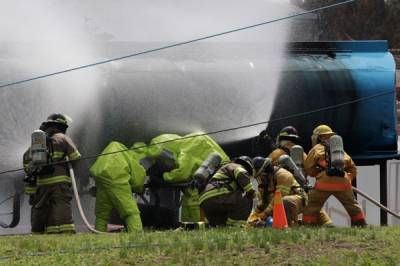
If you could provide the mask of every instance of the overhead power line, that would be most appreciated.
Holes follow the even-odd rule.
[[[94,159],[103,156],[140,149],[167,143],[198,137],[209,135],[213,135],[221,133],[243,129],[256,126],[268,124],[275,122],[305,116],[316,113],[329,110],[340,108],[349,105],[357,103],[374,99],[383,96],[396,93],[396,90],[379,93],[369,96],[363,97],[349,101],[312,110],[294,114],[281,117],[269,120],[230,128],[213,131],[205,133],[198,134],[193,136],[182,137],[182,138],[164,141],[138,147],[135,147],[117,151],[106,153],[89,156],[86,156],[76,160],[70,160],[72,161]],[[24,169],[22,167],[17,169],[9,170],[0,172],[0,175],[21,171]],[[62,161],[49,164],[48,165],[52,165],[64,164],[68,161]]]
[[[45,78],[70,72],[108,63],[115,61],[121,60],[155,52],[189,44],[213,38],[233,33],[250,29],[277,22],[312,13],[349,4],[358,1],[356,0],[349,0],[347,1],[341,2],[314,9],[275,19],[255,24],[234,29],[218,33],[197,38],[173,44],[164,46],[158,48],[146,50],[144,51],[113,58],[88,64],[62,70],[29,78],[21,80],[0,85],[0,88],[2,88],[32,81]]]

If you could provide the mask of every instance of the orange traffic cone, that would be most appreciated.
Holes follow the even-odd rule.
[[[280,191],[276,191],[274,195],[273,217],[273,222],[272,227],[277,229],[281,229],[288,228],[288,224],[286,216],[285,211],[283,204],[281,193]]]

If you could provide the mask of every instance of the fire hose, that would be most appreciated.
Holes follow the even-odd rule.
[[[381,204],[368,195],[357,188],[355,187],[353,187],[353,191],[362,196],[366,199],[372,203],[385,211],[390,214],[399,219],[400,219],[400,214],[397,213],[389,209],[385,206]]]
[[[1,202],[0,205],[5,202],[12,198],[13,198],[13,212],[11,213],[9,213],[13,215],[12,221],[8,224],[0,220],[0,227],[5,228],[13,228],[18,225],[18,224],[20,220],[20,192],[16,191],[14,195]]]
[[[71,163],[69,162],[68,163],[68,168],[71,179],[74,195],[77,205],[80,215],[85,225],[88,229],[90,231],[97,234],[107,234],[106,232],[102,232],[97,230],[89,223],[85,214],[82,207],[79,194],[78,191],[75,176],[74,171]],[[70,161],[69,160],[67,157],[67,161]]]

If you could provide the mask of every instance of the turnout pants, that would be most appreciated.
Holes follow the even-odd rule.
[[[38,187],[32,202],[31,217],[32,233],[75,233],[75,228],[73,223],[71,206],[72,194],[71,184],[67,183],[60,183],[56,184],[48,185]]]
[[[298,195],[290,195],[282,198],[283,203],[287,220],[289,226],[292,226],[297,224],[297,220],[298,214],[300,214],[303,210],[305,206],[304,207],[303,199]]]
[[[239,191],[234,191],[234,192],[209,198],[203,201],[201,205],[202,210],[203,210],[208,221],[211,226],[225,226],[228,220],[229,219],[239,221],[246,221],[251,211],[253,202],[252,199],[246,197],[242,197],[242,193]]]
[[[346,210],[350,217],[352,226],[362,226],[366,225],[364,214],[359,204],[355,198],[352,190],[340,191],[325,191],[313,189],[309,194],[309,200],[308,204],[303,213],[303,221],[305,224],[309,224],[313,225],[318,223],[318,218],[320,215],[320,211],[326,200],[331,196],[333,196],[337,198]]]
[[[107,226],[113,210],[115,208],[118,212],[120,216],[124,221],[128,232],[140,231],[143,229],[141,220],[140,216],[140,212],[136,203],[132,195],[132,190],[130,184],[122,185],[117,185],[110,187],[96,184],[97,191],[96,192],[96,197],[95,216],[96,214],[95,228],[100,231],[107,231]]]

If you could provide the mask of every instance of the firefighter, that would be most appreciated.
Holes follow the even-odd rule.
[[[273,166],[270,158],[256,157],[252,160],[256,168],[259,165],[265,165],[264,170],[255,176],[258,184],[257,202],[257,206],[254,212],[248,217],[248,224],[251,226],[256,226],[263,222],[265,222],[268,216],[272,216],[273,212],[274,201],[273,199],[275,191],[280,191],[282,196],[282,200],[285,207],[285,210],[289,226],[297,225],[297,217],[303,210],[307,203],[307,195],[295,179],[292,173],[283,168],[277,166]]]
[[[210,226],[225,226],[228,220],[245,221],[251,212],[253,200],[255,193],[250,178],[254,176],[255,170],[251,158],[245,156],[241,156],[228,163],[221,166],[208,182],[205,189],[199,197],[200,206],[204,212]]]
[[[316,177],[316,182],[312,190],[309,195],[309,203],[303,214],[303,223],[313,225],[317,223],[318,215],[321,208],[327,199],[332,195],[338,199],[347,211],[351,219],[351,226],[365,226],[366,222],[364,214],[359,204],[355,199],[352,188],[351,180],[355,178],[357,173],[357,169],[352,159],[343,150],[344,156],[344,170],[341,172],[331,171],[329,161],[330,157],[328,153],[330,136],[336,135],[328,125],[320,125],[314,129],[312,139],[317,143],[310,151],[304,164],[305,170],[308,175]]]
[[[282,155],[286,154],[290,155],[290,150],[293,146],[297,144],[297,143],[300,138],[298,135],[297,129],[292,126],[287,126],[283,128],[282,128],[278,135],[276,139],[276,146],[277,148],[271,152],[268,156],[271,160],[273,165],[277,167],[279,157]],[[304,160],[307,156],[304,152]]]
[[[286,154],[290,156],[290,151],[293,146],[298,144],[299,137],[298,132],[296,128],[292,126],[287,126],[282,128],[278,135],[276,139],[276,144],[277,148],[271,152],[268,156],[271,160],[273,165],[277,167],[279,157]],[[318,224],[324,226],[328,227],[332,227],[333,225],[332,221],[329,216],[324,209],[321,209],[320,214],[318,220]],[[303,152],[303,156],[304,160],[307,158],[307,154]]]
[[[30,203],[32,204],[31,215],[31,224],[33,233],[75,233],[75,228],[72,217],[71,199],[72,200],[71,178],[66,164],[56,164],[65,160],[67,156],[71,160],[77,160],[81,156],[74,143],[69,137],[65,135],[70,121],[65,115],[56,113],[50,115],[45,122],[43,122],[40,128],[46,133],[47,145],[47,161],[49,165],[38,167],[32,172],[32,169],[28,171],[29,160],[32,160],[29,149],[24,155],[24,167],[28,173],[28,184],[25,191],[35,191],[32,195]]]

